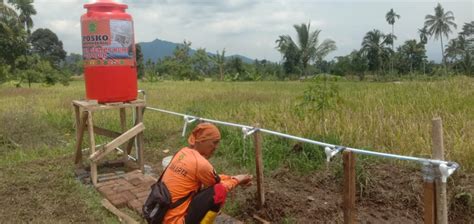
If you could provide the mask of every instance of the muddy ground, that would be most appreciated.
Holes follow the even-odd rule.
[[[329,166],[327,173],[323,170],[306,175],[296,175],[287,169],[281,169],[274,172],[265,179],[266,203],[262,210],[257,211],[255,198],[256,186],[243,190],[239,190],[234,200],[243,202],[240,208],[242,213],[236,217],[247,222],[255,222],[252,218],[253,214],[272,222],[279,223],[343,223],[342,203],[342,173],[334,172]],[[423,223],[423,199],[422,176],[417,168],[408,168],[391,164],[379,164],[370,166],[366,165],[358,177],[356,206],[357,210],[357,223]],[[450,223],[474,223],[474,209],[471,197],[474,193],[474,175],[457,175],[449,181],[449,217]]]

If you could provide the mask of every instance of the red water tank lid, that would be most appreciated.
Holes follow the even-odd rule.
[[[96,0],[95,2],[83,5],[85,6],[83,7],[87,9],[92,8],[109,7],[121,9],[126,9],[129,7],[125,4],[123,4],[115,2],[112,0]]]

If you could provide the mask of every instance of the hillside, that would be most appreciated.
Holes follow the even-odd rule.
[[[167,56],[171,56],[178,43],[175,43],[163,40],[157,39],[154,40],[150,42],[143,42],[137,43],[141,46],[145,61],[149,60],[150,58],[153,62],[159,59],[162,59]],[[252,59],[248,57],[240,55],[230,55],[225,58],[240,57],[244,63],[253,63],[254,59]],[[191,48],[191,52],[190,50],[191,55],[195,53],[196,51],[197,50]],[[209,56],[216,55],[213,53],[207,52]]]

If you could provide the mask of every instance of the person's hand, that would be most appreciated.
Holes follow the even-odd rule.
[[[234,179],[238,180],[239,184],[240,185],[244,186],[248,186],[252,184],[251,183],[253,176],[251,175],[246,174],[243,174],[239,175],[233,176]]]

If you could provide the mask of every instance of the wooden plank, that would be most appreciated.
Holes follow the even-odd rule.
[[[86,123],[88,119],[88,114],[87,112],[83,112],[82,114],[82,118],[80,122],[77,126],[76,146],[75,165],[78,166],[82,165],[82,145],[83,139]]]
[[[90,110],[95,110],[93,111],[100,110],[115,109],[137,107],[145,107],[145,103],[142,101],[138,101],[134,103],[128,103],[117,105],[106,105],[100,104],[96,106],[92,107],[89,107]]]
[[[101,203],[102,203],[103,206],[111,212],[118,217],[121,223],[132,224],[140,224],[132,218],[126,214],[122,212],[114,206],[106,199],[102,199]]]
[[[105,104],[100,104],[95,100],[74,100],[72,105],[76,105],[83,108],[83,110],[89,111],[104,110],[109,109],[130,108],[139,106],[144,108],[146,105],[144,100],[136,100],[125,103],[110,103],[109,105]]]
[[[261,223],[264,224],[270,224],[270,222],[262,218],[255,214],[253,216],[254,220],[255,219]]]
[[[448,222],[447,200],[446,189],[446,184],[441,181],[439,176],[435,181],[436,203],[435,207],[436,207],[437,224],[447,224]],[[443,132],[442,121],[440,117],[432,119],[432,137],[433,149],[432,153],[433,159],[444,160],[444,153]]]
[[[87,111],[88,115],[88,121],[87,119],[89,136],[90,145],[89,145],[91,153],[95,153],[95,138],[93,126],[93,118],[92,113],[91,111]],[[95,162],[91,162],[91,177],[93,185],[96,185],[97,183],[97,165]]]
[[[74,100],[73,103],[73,105],[76,105],[83,108],[83,109],[88,110],[91,108],[99,105],[97,100]]]
[[[424,199],[423,197],[424,205],[424,223],[427,224],[435,224],[436,222],[436,215],[435,217],[436,212],[435,203],[435,185],[433,179],[427,178],[425,178],[424,181],[423,185],[424,191]]]
[[[351,224],[355,223],[355,218],[356,214],[355,207],[356,184],[355,161],[355,155],[353,152],[345,150],[343,153],[344,178],[343,197],[344,224]]]
[[[110,106],[120,106],[124,104],[123,102],[108,102],[110,103],[105,103],[105,105]]]
[[[123,133],[121,133],[106,129],[95,126],[92,128],[94,129],[94,133],[97,134],[108,137],[112,138],[116,138],[118,137]]]
[[[144,136],[143,132],[139,132],[136,137],[137,141],[137,148],[136,148],[138,156],[138,161],[139,169],[143,172],[141,173],[145,173],[144,166],[144,154],[143,156],[144,150]],[[143,115],[144,107],[136,107],[136,117],[138,123],[143,124]]]
[[[125,150],[123,151],[126,152],[127,155],[130,155],[132,148],[134,144],[134,140],[136,139],[133,138],[129,140]]]
[[[257,187],[257,203],[258,209],[261,209],[265,203],[264,181],[264,177],[262,149],[262,140],[260,131],[256,130],[253,135],[254,139],[255,159],[256,165]],[[254,128],[258,128],[259,124],[256,124]]]
[[[101,159],[116,148],[117,147],[124,143],[143,131],[145,129],[143,123],[139,123],[139,124],[135,126],[118,137],[105,145],[101,151],[94,152],[90,155],[89,159],[95,162],[96,162]]]

